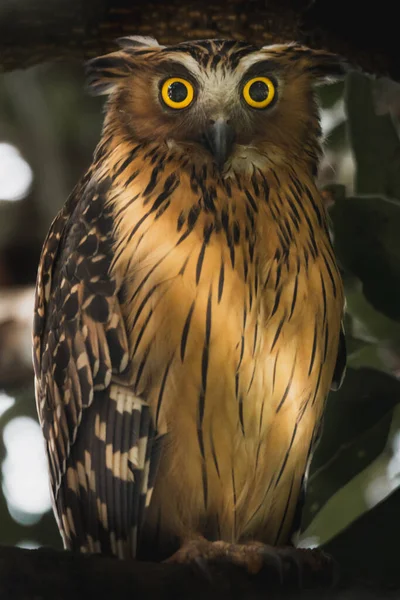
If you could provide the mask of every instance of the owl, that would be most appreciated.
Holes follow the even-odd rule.
[[[55,515],[66,549],[162,561],[200,540],[204,547],[243,547],[252,542],[277,547],[289,544],[296,528],[309,465],[321,425],[325,399],[330,389],[339,387],[345,369],[345,347],[342,325],[344,302],[342,282],[331,244],[324,204],[314,181],[320,155],[320,122],[313,84],[344,72],[338,57],[293,43],[260,47],[238,41],[210,40],[162,46],[150,38],[129,37],[121,39],[119,50],[88,62],[88,82],[93,93],[107,95],[103,132],[91,165],[52,224],[42,252],[37,281],[34,328],[34,361],[37,407],[47,450]]]

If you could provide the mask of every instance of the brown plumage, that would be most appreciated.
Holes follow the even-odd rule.
[[[149,38],[124,38],[118,52],[90,61],[89,82],[94,92],[109,94],[103,133],[91,167],[54,222],[44,246],[38,276],[35,327],[35,366],[38,410],[48,450],[55,510],[65,546],[83,551],[110,552],[119,556],[166,557],[196,534],[232,542],[255,540],[275,545],[288,544],[328,390],[340,383],[346,359],[341,323],[344,303],[342,284],[330,242],[324,205],[314,181],[319,155],[319,119],[312,86],[318,78],[341,74],[342,66],[337,57],[293,44],[258,48],[239,42],[207,41],[162,48]],[[255,78],[256,84],[249,99],[244,86]]]

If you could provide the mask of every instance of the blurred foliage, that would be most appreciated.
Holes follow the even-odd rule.
[[[313,459],[303,520],[303,538],[316,544],[328,542],[327,549],[341,557],[345,564],[371,576],[371,566],[375,560],[376,575],[396,577],[394,562],[383,557],[396,556],[400,531],[391,526],[394,504],[390,497],[400,484],[400,288],[400,144],[397,116],[400,112],[400,90],[390,87],[390,103],[382,110],[382,98],[386,91],[384,82],[379,82],[359,73],[352,73],[346,80],[343,94],[338,97],[338,84],[322,90],[321,103],[327,114],[334,114],[333,107],[344,101],[344,118],[331,119],[332,126],[326,141],[326,153],[330,161],[331,173],[325,168],[325,180],[320,174],[320,183],[329,208],[335,252],[342,270],[346,293],[346,336],[348,352],[348,371],[341,391],[329,394],[325,413],[323,434]],[[386,537],[373,524],[372,514],[378,514]],[[367,527],[368,535],[359,528],[361,522]],[[380,544],[381,556],[373,549]],[[341,175],[335,181],[332,172]],[[382,553],[383,538],[386,549]],[[368,553],[375,558],[368,560]]]
[[[15,145],[33,170],[34,180],[29,194],[20,202],[0,202],[0,263],[5,261],[6,265],[0,265],[0,274],[4,271],[8,274],[7,283],[17,284],[34,281],[42,243],[52,220],[65,201],[70,191],[91,161],[92,153],[100,134],[102,119],[101,100],[85,94],[83,72],[80,65],[64,65],[59,63],[51,65],[44,64],[29,70],[11,72],[0,77],[0,141]],[[13,269],[15,257],[18,252],[27,258],[34,256],[30,264],[19,264],[19,269]],[[8,256],[12,264],[7,264]]]
[[[43,241],[52,220],[65,201],[68,194],[91,161],[92,154],[100,134],[102,119],[102,101],[85,94],[82,66],[78,65],[45,64],[23,72],[14,72],[0,76],[0,141],[14,145],[32,168],[34,175],[33,183],[26,197],[18,202],[0,202],[0,300],[2,288],[9,290],[11,286],[34,285],[38,261]],[[1,543],[13,545],[23,543],[61,547],[61,541],[52,512],[48,511],[29,526],[16,521],[13,508],[7,505],[3,483],[0,494]],[[4,390],[17,401],[13,406],[0,415],[0,434],[13,419],[27,415],[37,421],[33,387],[33,373],[28,380]],[[0,439],[0,464],[4,463],[7,453],[1,434]],[[0,352],[6,352],[7,348],[0,347]],[[25,518],[26,522],[36,520]]]
[[[378,82],[358,73],[349,75],[345,83],[335,83],[319,89],[323,118],[326,154],[320,168],[319,183],[330,211],[335,250],[343,273],[347,302],[345,325],[348,351],[348,372],[341,390],[330,395],[327,402],[323,434],[313,460],[303,518],[303,537],[310,542],[329,542],[328,547],[334,554],[345,555],[348,565],[370,574],[373,556],[380,575],[395,574],[394,563],[370,547],[396,548],[400,535],[396,505],[400,475],[400,235],[400,142],[397,117],[400,113],[400,92],[392,83],[384,80]],[[0,203],[0,285],[33,283],[41,245],[51,220],[90,161],[101,127],[101,101],[85,95],[81,68],[77,66],[46,65],[23,73],[15,72],[0,79],[0,140],[14,144],[33,168],[34,182],[26,199],[15,203]],[[49,511],[33,525],[23,526],[13,519],[4,497],[0,492],[1,543],[16,544],[24,540],[61,547],[53,515]],[[0,431],[17,416],[26,415],[36,418],[32,386],[7,390],[17,401],[0,418]],[[0,441],[0,460],[4,459],[6,450]]]

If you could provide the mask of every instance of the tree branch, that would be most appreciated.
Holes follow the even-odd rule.
[[[265,568],[258,575],[250,575],[242,568],[223,563],[211,565],[207,573],[196,567],[172,564],[125,561],[99,556],[90,556],[57,551],[49,549],[31,550],[9,547],[0,547],[0,597],[5,600],[85,600],[89,598],[121,600],[148,598],[156,600],[166,600],[172,598],[182,598],[216,600],[226,599],[277,600],[370,600],[400,598],[400,590],[383,590],[376,585],[364,583],[343,575],[334,588],[316,586],[312,589],[300,589],[288,583],[277,584],[276,574]]]
[[[155,36],[160,43],[174,43],[184,40],[214,37],[244,39],[259,44],[296,40],[312,46],[322,47],[345,56],[351,63],[361,66],[364,70],[400,80],[400,62],[398,58],[396,27],[397,23],[397,3],[381,0],[377,11],[374,3],[363,3],[361,16],[359,2],[344,0],[216,0],[209,4],[199,0],[152,0],[145,2],[137,0],[30,0],[2,0],[0,11],[0,64],[4,70],[27,67],[42,61],[58,59],[84,59],[115,49],[114,39],[122,35],[138,34]]]

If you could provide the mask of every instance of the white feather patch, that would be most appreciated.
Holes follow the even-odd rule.
[[[118,45],[123,48],[136,47],[157,47],[161,48],[166,47],[160,45],[155,39],[149,36],[124,36],[117,40]]]

